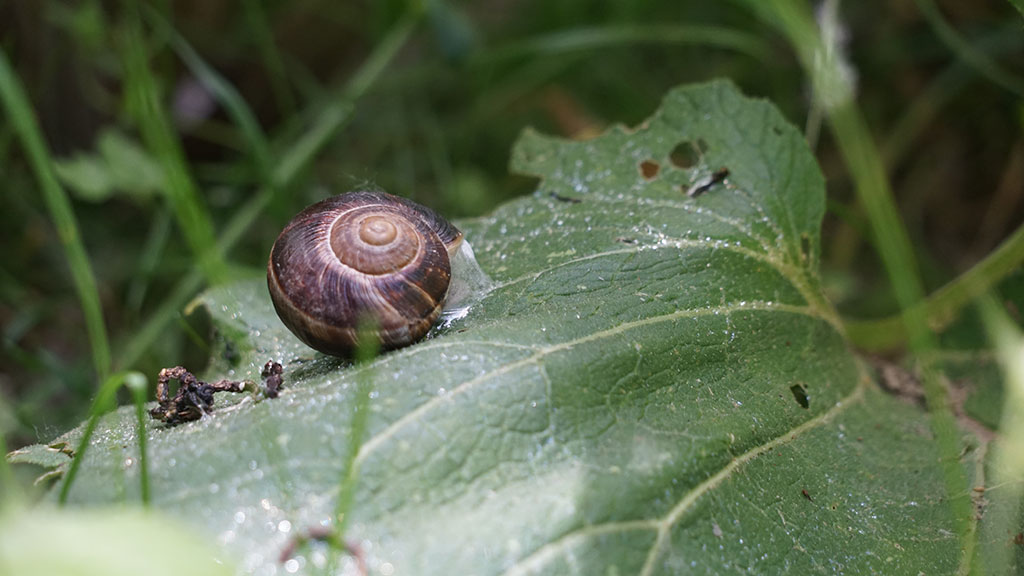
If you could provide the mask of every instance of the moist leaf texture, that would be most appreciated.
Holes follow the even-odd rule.
[[[540,178],[536,194],[504,205],[487,217],[459,223],[494,285],[469,311],[422,342],[357,368],[304,347],[279,323],[262,281],[242,281],[208,291],[201,299],[217,330],[218,347],[207,376],[257,379],[261,365],[272,358],[285,366],[285,389],[275,401],[221,397],[211,417],[171,428],[153,423],[148,432],[154,503],[211,535],[246,573],[274,574],[281,551],[298,532],[330,522],[345,469],[357,378],[373,381],[368,428],[356,461],[361,468],[345,537],[358,544],[373,574],[441,574],[952,573],[960,561],[959,542],[946,506],[937,452],[923,410],[880,392],[843,338],[836,315],[821,293],[817,268],[825,183],[804,140],[770,103],[744,97],[729,83],[716,82],[672,90],[656,114],[636,128],[617,127],[590,141],[567,141],[526,130],[512,153],[512,170]],[[105,417],[71,494],[71,502],[94,504],[138,500],[138,460],[132,411],[125,409]],[[302,572],[317,573],[342,554],[317,543],[295,552]],[[687,194],[725,168],[729,174],[692,199]],[[806,393],[806,408],[793,397],[796,384]],[[681,149],[694,159],[687,165],[675,158]]]

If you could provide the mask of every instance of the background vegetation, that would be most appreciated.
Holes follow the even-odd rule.
[[[533,183],[506,171],[510,145],[524,125],[571,137],[588,137],[614,122],[636,123],[650,112],[670,86],[725,76],[749,94],[771,99],[796,124],[805,126],[828,182],[829,208],[824,234],[822,265],[832,300],[848,318],[885,317],[900,309],[879,255],[893,247],[875,242],[857,187],[868,187],[870,166],[857,168],[833,134],[842,134],[841,118],[830,131],[819,99],[812,98],[813,63],[800,45],[800,23],[786,19],[786,1],[766,9],[753,2],[561,2],[490,0],[473,3],[426,2],[419,10],[403,2],[263,1],[134,2],[11,0],[0,4],[0,43],[11,74],[0,74],[5,106],[0,125],[0,225],[5,255],[0,262],[0,387],[11,418],[5,418],[8,448],[49,439],[84,419],[99,382],[114,370],[133,369],[153,378],[161,366],[203,366],[207,357],[206,327],[182,310],[204,286],[262,272],[268,249],[285,221],[311,201],[369,183],[436,207],[451,217],[482,215],[504,200],[531,192]],[[1024,22],[1015,3],[902,1],[842,3],[831,31],[840,62],[847,62],[861,113],[879,151],[927,293],[937,289],[981,260],[1017,228],[1024,214]],[[24,135],[34,116],[43,136],[34,149]],[[29,99],[24,107],[13,98],[20,84]],[[89,306],[92,283],[99,298],[95,311]]]

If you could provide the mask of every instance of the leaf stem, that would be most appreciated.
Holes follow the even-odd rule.
[[[928,326],[935,331],[941,331],[952,322],[964,307],[989,290],[1024,263],[1024,225],[1022,225],[997,248],[967,271],[929,296],[927,300],[916,305]],[[908,334],[900,314],[881,319],[869,320],[849,320],[845,322],[848,337],[854,345],[867,351],[878,352],[896,349],[906,344]]]

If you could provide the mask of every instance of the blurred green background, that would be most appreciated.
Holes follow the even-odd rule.
[[[827,178],[829,201],[822,246],[823,272],[831,297],[846,317],[890,315],[896,307],[842,160],[814,108],[807,79],[785,40],[741,1],[428,1],[413,10],[403,1],[272,0],[127,2],[88,0],[4,0],[0,5],[0,45],[25,90],[52,156],[54,171],[68,195],[97,284],[114,369],[138,369],[154,380],[159,368],[181,364],[197,369],[205,364],[207,331],[201,318],[184,314],[185,305],[204,285],[262,272],[270,246],[285,222],[301,208],[323,197],[369,184],[429,205],[454,218],[484,215],[504,200],[532,192],[533,181],[507,172],[508,150],[523,127],[583,139],[614,123],[635,124],[653,112],[664,92],[679,84],[727,76],[747,93],[772,100],[806,133]],[[1024,217],[1024,91],[1024,20],[1007,1],[871,1],[838,3],[839,44],[855,73],[858,100],[879,145],[928,290],[940,286],[988,254]],[[98,381],[81,306],[58,234],[28,157],[5,110],[0,116],[0,231],[4,256],[0,261],[0,390],[12,416],[7,447],[48,440],[84,418]],[[1002,83],[950,41],[944,25],[1008,74]],[[932,8],[943,20],[925,17]]]

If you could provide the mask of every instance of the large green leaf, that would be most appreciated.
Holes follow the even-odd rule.
[[[817,257],[824,198],[823,178],[800,134],[768,103],[744,98],[728,83],[715,83],[671,91],[658,113],[635,129],[616,128],[592,141],[570,142],[526,132],[513,152],[513,169],[542,178],[536,195],[503,206],[490,217],[464,223],[466,235],[495,286],[464,315],[416,346],[386,354],[362,369],[310,352],[281,326],[260,280],[210,290],[203,298],[223,344],[209,376],[255,377],[268,358],[284,362],[287,391],[275,400],[227,399],[205,420],[149,431],[154,502],[218,538],[247,571],[266,573],[297,530],[330,522],[345,466],[357,377],[374,382],[366,440],[358,454],[359,482],[347,521],[349,538],[360,544],[371,572],[383,574],[650,574],[743,572],[952,573],[960,561],[960,537],[947,507],[938,455],[923,410],[879,391],[845,342],[834,313],[819,291]],[[138,499],[138,465],[131,412],[107,416],[71,492],[71,501],[91,504]],[[314,573],[335,553],[318,545],[298,552],[299,567]],[[729,177],[693,199],[685,193],[724,167]],[[699,150],[688,168],[678,158]]]

